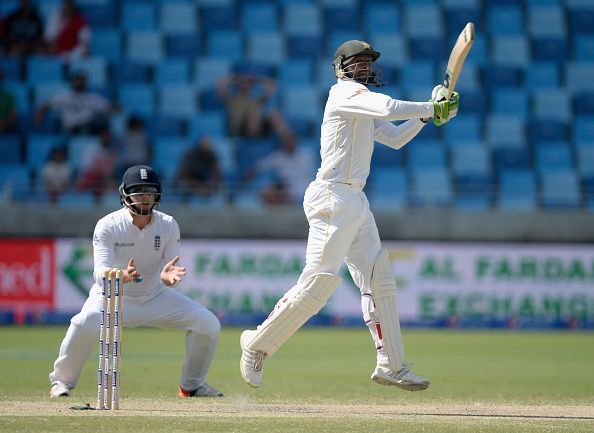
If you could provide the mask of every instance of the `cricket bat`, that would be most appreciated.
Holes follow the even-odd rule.
[[[444,89],[443,96],[449,100],[453,92],[464,62],[475,40],[475,31],[473,22],[469,22],[465,27],[458,37],[455,45],[451,52],[448,62],[445,76],[443,84]]]

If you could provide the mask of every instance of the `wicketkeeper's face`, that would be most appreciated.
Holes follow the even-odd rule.
[[[140,186],[132,187],[128,189],[130,200],[135,206],[143,211],[150,211],[155,203],[158,190],[156,187],[147,185],[142,185]]]

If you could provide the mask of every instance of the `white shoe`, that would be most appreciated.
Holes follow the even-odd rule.
[[[251,338],[252,334],[256,332],[256,331],[247,330],[242,332],[240,339],[240,343],[242,350],[242,354],[240,362],[240,370],[243,380],[249,385],[255,388],[260,387],[262,383],[263,371],[263,363],[267,356],[265,352],[258,350],[255,351],[247,349],[247,343]]]
[[[70,390],[72,389],[63,383],[58,381],[53,384],[50,390],[50,398],[66,397],[70,396]]]
[[[371,378],[374,382],[383,385],[393,385],[405,390],[413,391],[424,390],[428,388],[431,382],[428,379],[418,376],[405,366],[400,371],[395,371],[389,368],[380,366],[376,366]]]

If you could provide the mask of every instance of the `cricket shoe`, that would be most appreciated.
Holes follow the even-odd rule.
[[[51,398],[66,397],[70,396],[70,390],[72,389],[63,383],[58,381],[58,382],[53,383],[49,393]]]
[[[206,383],[205,383],[196,389],[197,390],[188,391],[184,389],[180,386],[179,389],[178,396],[182,398],[195,397],[223,397],[223,393]]]
[[[389,385],[396,386],[404,390],[415,391],[424,390],[428,388],[430,384],[429,380],[417,375],[406,366],[405,366],[397,372],[389,368],[377,365],[371,377],[372,381],[381,385]]]
[[[260,387],[262,383],[263,371],[263,363],[267,356],[265,352],[260,350],[251,350],[247,349],[248,341],[250,341],[252,334],[256,332],[256,331],[247,330],[242,332],[240,339],[240,343],[242,350],[242,354],[240,362],[240,370],[243,380],[249,385],[255,388]]]

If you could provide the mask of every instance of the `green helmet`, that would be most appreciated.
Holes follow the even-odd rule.
[[[355,56],[363,54],[367,54],[371,56],[373,63],[380,57],[380,52],[374,50],[370,44],[364,41],[356,40],[350,40],[339,46],[335,52],[332,64],[336,75],[340,77],[339,72],[344,72],[345,62]],[[378,85],[378,78],[377,74],[373,73],[361,84],[373,84]],[[361,82],[361,80],[357,80],[356,81]]]

